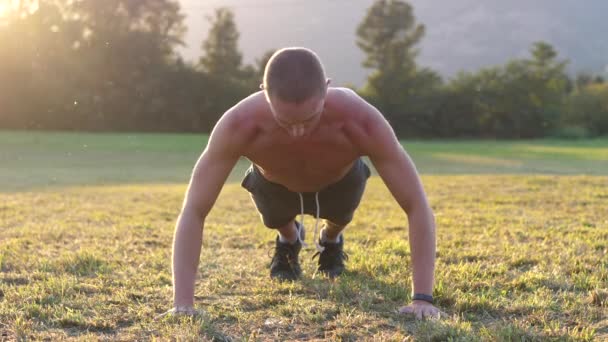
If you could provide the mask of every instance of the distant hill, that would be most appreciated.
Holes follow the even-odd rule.
[[[419,64],[433,68],[445,77],[450,77],[460,70],[472,71],[484,66],[501,64],[512,58],[526,56],[532,41],[544,40],[554,45],[561,57],[571,60],[570,71],[579,71],[583,70],[608,75],[608,16],[608,0],[537,0],[533,1],[517,0],[456,0],[452,1],[432,0],[411,0],[418,21],[425,24],[427,32],[420,45],[421,53],[418,60]],[[363,55],[355,43],[355,31],[373,0],[180,0],[183,6],[183,12],[188,15],[186,22],[190,29],[186,39],[189,46],[182,51],[187,60],[196,60],[200,52],[200,45],[210,27],[204,17],[211,14],[216,6],[233,7],[241,35],[240,46],[245,56],[245,62],[250,63],[271,48],[296,45],[310,47],[320,55],[335,84],[351,83],[362,86],[367,73],[361,66]]]

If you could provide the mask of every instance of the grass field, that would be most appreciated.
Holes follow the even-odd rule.
[[[300,253],[305,277],[292,285],[269,281],[267,267],[275,233],[263,227],[247,194],[237,182],[248,163],[240,161],[207,221],[196,292],[196,306],[206,311],[204,317],[154,320],[156,316],[171,307],[170,241],[191,167],[207,141],[202,135],[38,133],[28,132],[0,132],[0,340],[300,340],[461,340],[465,341],[608,340],[608,140],[509,142],[476,141],[403,142],[421,172],[438,224],[438,251],[435,294],[439,307],[449,315],[440,321],[415,321],[412,317],[396,314],[395,310],[409,300],[411,279],[406,219],[378,177],[372,177],[357,215],[345,234],[348,272],[335,282],[312,276],[315,266],[312,247]],[[307,217],[305,223],[311,228],[314,219]]]

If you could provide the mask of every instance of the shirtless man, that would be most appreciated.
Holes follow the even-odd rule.
[[[370,170],[360,157],[367,156],[396,200],[408,216],[413,269],[413,296],[410,304],[399,309],[401,313],[413,313],[418,318],[439,315],[439,310],[432,305],[435,259],[435,230],[434,217],[413,162],[403,149],[390,126],[381,113],[351,90],[343,88],[330,88],[320,61],[314,52],[303,48],[288,48],[277,51],[268,62],[260,92],[254,93],[227,111],[213,129],[207,146],[195,165],[175,231],[173,250],[174,307],[170,313],[193,314],[194,284],[200,255],[204,222],[216,200],[229,174],[240,157],[247,157],[252,163],[241,185],[249,191],[266,227],[277,229],[276,247],[270,270],[271,277],[283,280],[296,280],[301,273],[298,257],[303,241],[303,226],[295,220],[298,214],[305,213],[324,219],[324,227],[315,241],[320,254],[318,271],[330,277],[339,276],[344,269],[343,237],[341,233],[351,220],[361,198]]]

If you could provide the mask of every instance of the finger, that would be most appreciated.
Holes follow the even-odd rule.
[[[432,308],[434,309],[432,314],[433,316],[434,317],[438,319],[443,315],[443,312],[437,308]]]
[[[413,308],[410,306],[404,306],[399,309],[399,313],[404,314],[409,314],[413,313]]]
[[[437,309],[433,307],[434,308],[428,308],[430,309],[426,310],[426,317],[430,319],[436,319],[438,315],[438,311]]]
[[[445,317],[446,318],[449,316],[444,312],[438,309],[437,310],[436,314],[435,314],[437,319],[440,319]]]
[[[429,310],[426,308],[421,308],[420,312],[423,319],[424,319],[428,318],[429,314]]]
[[[169,310],[165,312],[160,314],[155,317],[155,320],[158,320],[163,318],[173,313],[173,310]]]
[[[196,318],[197,317],[203,317],[204,313],[205,314],[204,310],[190,309],[181,313],[183,314],[181,315],[185,315]]]
[[[197,317],[202,316],[203,312],[204,311],[200,310],[193,309],[187,312],[188,315]]]
[[[193,317],[197,315],[197,311],[195,310],[189,309],[191,310],[187,310],[176,312],[176,316],[184,317],[183,316],[189,317]]]
[[[429,311],[425,308],[421,308],[420,310],[421,316],[423,319],[427,318],[428,312]]]

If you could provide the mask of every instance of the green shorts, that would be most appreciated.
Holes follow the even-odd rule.
[[[283,227],[301,213],[301,206],[299,193],[288,190],[285,186],[266,180],[253,164],[247,171],[241,185],[250,192],[252,198],[262,218],[264,225],[274,229]],[[329,185],[318,192],[319,208],[319,217],[338,225],[345,225],[352,221],[354,213],[359,204],[365,189],[366,182],[371,173],[369,167],[359,158],[348,173],[339,181]],[[301,193],[303,198],[304,214],[316,216],[317,210],[314,192]]]

